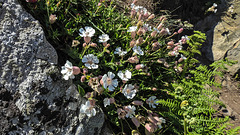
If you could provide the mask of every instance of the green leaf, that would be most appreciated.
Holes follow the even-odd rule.
[[[80,85],[76,85],[78,86],[78,90],[81,96],[84,96],[85,95],[85,91]]]

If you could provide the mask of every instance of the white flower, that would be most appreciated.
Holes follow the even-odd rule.
[[[133,32],[137,30],[137,26],[133,26],[129,27],[130,28],[126,31],[129,32]]]
[[[160,32],[156,27],[153,27],[153,31],[157,31],[157,33],[161,33]]]
[[[127,52],[128,51],[123,51],[122,52],[121,47],[117,47],[119,48],[116,48],[114,54],[118,54],[120,56],[124,56]]]
[[[159,100],[155,98],[157,97],[155,96],[151,96],[150,98],[149,96],[149,100],[148,98],[146,102],[149,104],[150,107],[155,108],[156,108],[155,104],[158,105],[158,103],[155,103]]]
[[[133,9],[137,12],[139,12],[145,14],[147,13],[147,9],[142,6],[133,6]]]
[[[80,34],[78,34],[82,37],[92,37],[94,35],[95,31],[96,30],[91,27],[87,26],[86,25],[85,29],[81,28],[79,30]]]
[[[63,78],[66,80],[68,80],[70,77],[70,79],[74,79],[75,77],[73,74],[73,68],[72,63],[67,60],[64,66],[62,66],[61,74],[62,73],[63,74]]]
[[[110,105],[110,99],[109,98],[105,98],[103,101],[104,105],[105,108],[107,106]]]
[[[150,26],[148,25],[150,24],[143,24],[143,28],[147,30],[148,31],[152,31],[152,27]],[[159,32],[156,28],[155,29]]]
[[[124,90],[123,88],[122,92],[124,95],[125,96],[129,99],[131,99],[135,96],[137,91],[133,85],[131,84],[127,84],[126,86],[125,84]]]
[[[103,87],[106,89],[107,88],[110,90],[108,91],[113,91],[115,88],[116,87],[118,86],[118,82],[117,79],[113,79],[115,76],[115,74],[111,72],[106,73],[108,74],[104,74],[104,76],[102,78],[103,83]]]
[[[188,59],[183,55],[181,53],[181,58],[185,60]]]
[[[170,34],[171,36],[170,30],[167,28],[165,29],[169,36]]]
[[[135,116],[132,115],[135,115],[135,110],[136,110],[135,106],[133,106],[129,105],[125,107],[125,109],[127,112],[126,117],[129,118],[127,117],[131,118]]]
[[[119,71],[117,75],[120,77],[118,78],[120,78],[124,81],[129,81],[127,80],[131,79],[131,77],[132,73],[128,70],[126,70],[124,74],[122,71]]]
[[[98,65],[97,65],[99,62],[98,58],[97,57],[97,56],[92,55],[94,54],[87,54],[89,55],[85,55],[82,60],[83,63],[85,63],[85,66],[90,69],[97,69],[98,67]]]
[[[180,38],[183,39],[190,40],[187,35],[183,36]]]
[[[108,41],[110,39],[108,34],[104,34],[100,36],[99,37],[99,41],[100,43],[104,43]]]
[[[141,46],[135,46],[132,48],[134,52],[140,55],[144,55],[144,53],[140,47]]]
[[[217,5],[216,3],[215,3],[213,3],[213,7],[215,7],[216,9]]]
[[[95,116],[96,115],[96,111],[94,107],[90,104],[90,101],[87,101],[86,104],[82,104],[80,108],[80,113],[85,113],[88,117]]]

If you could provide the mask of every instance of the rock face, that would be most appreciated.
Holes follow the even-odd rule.
[[[86,100],[79,95],[75,85],[73,85],[71,81],[66,81],[62,79],[62,76],[57,65],[57,55],[54,49],[46,40],[42,29],[38,21],[37,21],[25,11],[22,8],[16,0],[0,0],[1,5],[0,8],[0,86],[0,132],[3,135],[8,134],[12,135],[21,134],[31,134],[45,135],[62,134],[91,135],[100,134],[104,121],[104,116],[100,108],[96,108],[98,114],[93,117],[88,117],[84,114],[80,114],[80,107]]]
[[[235,1],[228,3],[223,0],[222,0],[221,4],[218,5],[218,12],[209,16],[202,21],[201,21],[196,25],[196,29],[206,33],[207,37],[207,41],[205,46],[202,50],[203,52],[210,61],[214,61],[226,58],[238,61],[238,63],[230,67],[229,68],[230,73],[233,75],[239,72],[240,70],[240,45],[239,47],[240,41],[240,16],[239,18],[240,11],[239,2]]]

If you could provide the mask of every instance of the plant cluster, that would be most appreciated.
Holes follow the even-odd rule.
[[[199,48],[206,38],[203,33],[196,31],[193,35],[187,36],[182,34],[184,30],[182,26],[171,23],[171,19],[164,15],[157,17],[149,12],[144,7],[137,5],[135,0],[125,9],[118,9],[113,0],[92,0],[86,1],[68,0],[48,0],[46,1],[35,1],[37,5],[29,4],[28,6],[34,13],[45,12],[49,13],[41,20],[47,25],[44,27],[51,27],[47,34],[53,34],[51,39],[61,41],[65,44],[65,52],[69,59],[62,68],[61,72],[65,80],[73,79],[77,86],[81,95],[86,97],[88,101],[80,106],[80,112],[85,114],[89,117],[96,115],[96,105],[100,106],[104,112],[108,121],[113,125],[113,132],[120,134],[131,134],[135,135],[142,134],[213,134],[217,132],[236,134],[239,129],[231,130],[225,130],[227,125],[220,126],[218,125],[224,123],[229,119],[215,118],[211,115],[217,111],[212,108],[213,104],[222,104],[217,98],[218,94],[211,89],[206,87],[206,85],[211,85],[220,86],[212,79],[216,75],[221,75],[220,68],[225,66],[220,63],[231,64],[231,62],[222,61],[217,64],[212,64],[210,69],[206,66],[195,66],[199,62],[194,58],[195,54],[200,54]],[[129,16],[125,15],[129,12]]]

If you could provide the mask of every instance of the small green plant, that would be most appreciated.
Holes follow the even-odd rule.
[[[184,29],[171,24],[171,19],[164,15],[157,17],[153,14],[149,13],[145,7],[135,5],[134,1],[129,8],[120,10],[116,5],[115,1],[108,0],[90,0],[86,1],[70,0],[48,0],[44,1],[39,1],[34,4],[26,3],[29,9],[40,21],[43,25],[49,38],[65,54],[68,59],[61,72],[65,80],[73,79],[74,83],[78,86],[79,93],[89,100],[80,106],[80,112],[85,114],[89,117],[96,115],[95,105],[101,106],[105,114],[108,122],[111,123],[113,131],[118,134],[192,134],[213,134],[217,132],[223,131],[227,133],[236,134],[239,129],[225,130],[227,118],[215,118],[211,115],[217,111],[212,108],[213,103],[223,105],[218,99],[218,93],[205,86],[210,85],[220,86],[212,77],[223,74],[218,69],[232,62],[224,61],[217,62],[212,64],[210,69],[206,66],[196,66],[198,62],[194,57],[195,54],[200,54],[199,48],[206,39],[205,35],[197,30],[192,36],[185,36],[181,35]]]

